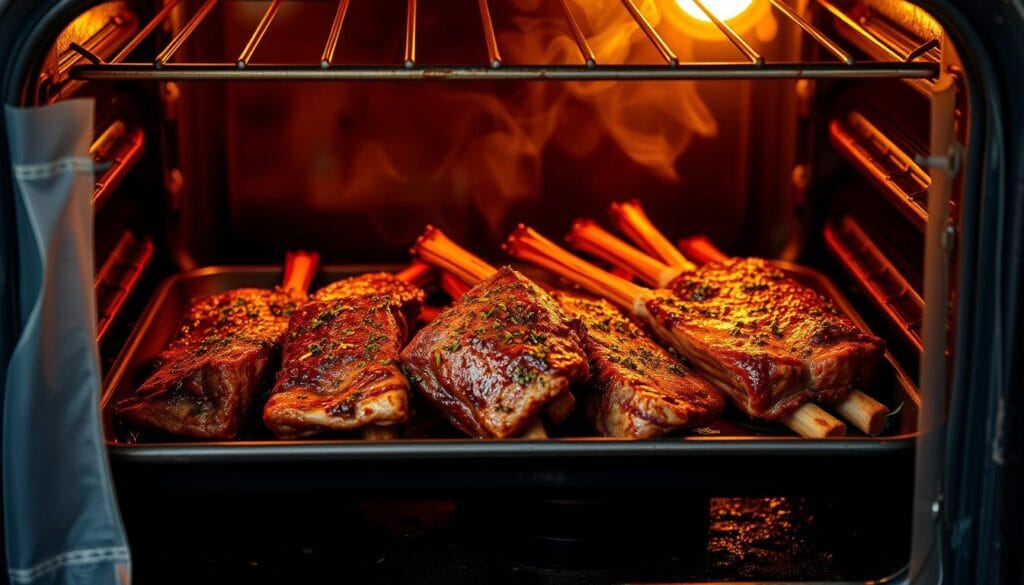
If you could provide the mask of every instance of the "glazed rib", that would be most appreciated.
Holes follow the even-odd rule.
[[[282,366],[263,414],[264,424],[281,439],[312,436],[323,432],[385,427],[405,422],[408,416],[409,383],[400,368],[399,354],[424,303],[424,292],[419,288],[389,273],[371,273],[338,281],[319,289],[311,301],[296,309],[290,319],[282,353]],[[377,429],[370,429],[370,437],[384,436]]]
[[[771,311],[759,311],[751,321],[755,326],[768,327],[773,336],[804,361],[815,400],[833,403],[841,414],[866,434],[876,434],[882,430],[888,410],[881,404],[855,388],[869,379],[884,350],[883,340],[865,332],[815,291],[796,282],[764,260],[755,258],[728,258],[704,236],[691,237],[683,243],[689,256],[697,260],[699,267],[688,261],[657,229],[643,211],[637,200],[611,205],[610,215],[615,223],[637,243],[671,266],[660,268],[657,275],[648,271],[646,278],[686,296],[688,288],[702,284],[719,288],[717,299],[706,299],[705,305],[729,304],[738,313],[757,311],[758,307],[770,307]],[[624,267],[631,264],[622,260],[625,252],[611,253],[607,251],[630,247],[591,223],[582,222],[575,226],[570,238],[596,254]],[[639,271],[647,271],[645,266],[632,264]],[[759,281],[768,282],[771,286],[758,286]]]
[[[591,378],[590,390],[586,394],[586,415],[592,426],[604,436],[627,438],[647,438],[682,429],[704,425],[724,409],[724,399],[706,380],[690,371],[677,359],[652,340],[630,319],[608,302],[563,291],[554,291],[552,295],[564,312],[584,324],[584,348],[589,359]],[[486,263],[447,239],[430,232],[416,248],[434,258],[443,258],[447,263],[476,268],[464,269],[462,274],[482,272]],[[448,273],[442,276],[442,283],[455,299],[463,292],[457,283],[445,283]]]
[[[737,406],[752,416],[769,420],[780,419],[806,436],[829,436],[846,432],[843,424],[818,409],[805,410],[807,420],[791,421],[786,420],[809,396],[804,383],[805,373],[802,362],[789,356],[776,356],[763,350],[751,351],[747,348],[748,341],[733,335],[734,326],[729,329],[695,329],[690,326],[691,321],[703,315],[690,315],[686,304],[669,291],[645,289],[608,273],[572,255],[534,231],[522,225],[509,238],[506,248],[513,256],[541,265],[630,310],[647,323],[661,340],[688,359]]]
[[[552,401],[545,406],[544,411],[545,417],[552,422],[557,423],[564,421],[571,413],[575,405],[575,396],[571,393],[565,393],[557,399]],[[445,271],[440,275],[439,284],[454,302],[458,300],[472,287],[450,272]],[[542,422],[539,420],[528,429],[521,432],[519,436],[525,438],[542,438],[547,435]],[[448,241],[452,246],[455,243]],[[435,238],[440,232],[436,232]]]
[[[648,438],[679,430],[703,426],[718,416],[725,407],[725,402],[717,390],[705,379],[691,370],[649,337],[629,318],[605,300],[588,298],[576,294],[559,291],[553,294],[567,314],[580,319],[588,332],[585,345],[593,374],[593,391],[589,393],[586,405],[587,418],[598,432],[608,437]]]
[[[240,289],[199,299],[192,303],[175,338],[158,357],[156,370],[135,392],[117,405],[116,411],[134,426],[185,436],[213,439],[231,439],[237,435],[251,405],[277,360],[281,342],[291,313],[303,299],[317,262],[316,255],[289,254],[284,282],[288,289]]]
[[[548,406],[564,404],[571,385],[589,377],[589,368],[583,350],[579,323],[568,319],[550,296],[533,282],[508,267],[495,270],[485,263],[474,265],[454,265],[445,258],[433,256],[421,237],[417,254],[420,259],[450,270],[461,270],[460,277],[480,282],[420,331],[401,353],[402,363],[422,394],[460,430],[472,436],[506,438],[531,430],[539,432],[537,418]],[[429,228],[425,237],[444,237],[439,231]]]

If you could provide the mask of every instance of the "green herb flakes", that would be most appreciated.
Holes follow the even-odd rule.
[[[673,363],[669,363],[666,369],[671,373],[681,376],[688,374],[685,368],[679,364]]]
[[[521,386],[525,386],[532,383],[537,380],[538,372],[521,364],[516,366],[512,376],[514,381]]]

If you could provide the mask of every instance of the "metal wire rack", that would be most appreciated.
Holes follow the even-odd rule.
[[[853,111],[844,118],[834,120],[830,123],[829,134],[833,145],[842,154],[886,195],[909,220],[923,230],[928,221],[927,204],[930,181],[928,173],[915,162],[914,158],[859,112]]]
[[[866,293],[872,302],[883,311],[897,331],[901,332],[905,340],[920,354],[923,350],[921,335],[925,303],[913,287],[864,231],[856,221],[849,217],[844,217],[837,222],[826,226],[824,232],[825,243],[833,255]]]
[[[937,45],[938,39],[931,39],[917,49],[904,54],[894,50],[885,52],[891,59],[880,61],[860,61],[782,0],[768,0],[778,13],[817,42],[834,60],[818,62],[768,62],[748,41],[700,0],[692,0],[744,59],[733,62],[682,62],[633,0],[620,0],[629,14],[665,63],[654,65],[624,65],[599,63],[579,21],[578,7],[570,6],[567,0],[557,0],[578,48],[581,63],[575,65],[553,64],[508,64],[503,61],[488,0],[477,0],[488,59],[486,63],[441,66],[417,64],[417,0],[407,0],[404,60],[393,65],[335,65],[334,58],[351,0],[339,0],[319,62],[265,65],[251,62],[253,56],[275,19],[283,0],[271,0],[236,61],[219,63],[186,63],[173,60],[177,52],[213,10],[220,0],[205,0],[155,57],[149,62],[126,61],[146,38],[165,22],[182,0],[169,0],[112,59],[105,60],[81,46],[73,47],[84,59],[70,71],[72,78],[86,80],[518,80],[645,80],[796,78],[899,78],[930,79],[938,75],[938,64],[916,60]],[[864,27],[856,27],[857,32],[868,37],[873,44],[886,44]],[[833,4],[822,2],[831,13],[835,11]]]

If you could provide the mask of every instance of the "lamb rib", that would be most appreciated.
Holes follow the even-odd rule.
[[[328,431],[363,430],[365,438],[377,440],[393,437],[392,428],[408,419],[409,382],[400,369],[399,354],[423,306],[425,295],[415,283],[423,281],[427,275],[424,265],[410,267],[397,274],[369,273],[331,283],[317,291],[310,301],[294,311],[289,322],[282,353],[282,366],[263,413],[264,424],[279,438],[307,437]]]
[[[571,393],[566,393],[546,405],[544,412],[547,419],[555,423],[561,422],[569,416],[575,404],[575,396]],[[439,283],[441,287],[453,301],[459,300],[464,294],[470,290],[471,286],[449,271],[442,271]],[[531,428],[521,433],[520,438],[541,438],[547,434],[540,419]],[[431,238],[421,241],[421,246],[416,247],[419,253],[423,252],[422,248],[432,247],[430,243],[439,241],[453,243],[435,229]]]
[[[835,402],[831,405],[842,417],[867,435],[878,435],[885,427],[889,410],[885,405],[859,390],[853,389],[844,397]],[[719,250],[714,245],[706,236],[699,235],[690,237],[680,241],[680,248],[689,258],[693,258],[698,264],[705,264],[713,262],[725,262],[729,257]]]
[[[790,356],[777,356],[764,351],[751,351],[740,337],[729,331],[706,330],[693,326],[693,316],[688,314],[679,299],[669,291],[647,289],[615,276],[571,254],[526,226],[520,225],[507,240],[506,249],[513,256],[540,265],[629,310],[647,323],[661,340],[688,359],[737,406],[752,416],[768,420],[779,420],[795,431],[806,437],[838,436],[845,433],[845,425],[815,405],[806,402],[811,397],[804,382],[806,372],[802,362]]]
[[[832,314],[834,318],[827,319],[844,338],[835,338],[831,344],[803,344],[812,385],[819,394],[817,398],[831,402],[840,414],[865,434],[876,435],[884,428],[889,409],[854,387],[867,379],[884,351],[883,341],[863,331],[815,292],[786,277],[778,282],[782,285],[761,291],[733,290],[741,303],[767,301],[776,288],[787,288],[793,291],[794,302],[776,308],[780,318],[795,321],[822,311]],[[655,227],[637,200],[611,204],[609,214],[613,222],[639,246],[673,268],[662,268],[658,276],[658,284],[670,288],[692,279],[712,280],[727,278],[734,270],[749,278],[776,270],[762,259],[731,259],[719,250],[704,236],[695,236],[680,243],[686,252],[685,256]],[[610,249],[624,246],[613,236],[600,234],[603,230],[583,224],[578,234],[569,237],[581,244],[590,237],[594,248]],[[601,244],[610,237],[612,244]],[[620,266],[629,266],[623,262],[614,262]],[[592,249],[598,256],[602,250]],[[685,257],[695,260],[699,267]],[[644,270],[640,264],[633,267]]]
[[[116,411],[134,426],[180,435],[211,439],[230,439],[236,437],[251,405],[276,361],[291,312],[302,302],[318,261],[317,254],[297,253],[287,255],[284,284],[276,289],[239,289],[198,299],[192,303],[175,338],[158,357],[156,370],[134,393],[117,404]]]
[[[534,438],[541,433],[537,419],[541,412],[570,398],[569,385],[589,378],[589,368],[582,348],[581,325],[568,319],[550,296],[533,282],[508,267],[496,270],[485,263],[456,263],[441,255],[433,254],[434,247],[423,243],[447,238],[437,229],[429,227],[412,252],[420,259],[456,273],[463,279],[479,283],[419,332],[401,353],[403,364],[421,392],[462,431],[472,436],[506,438],[525,433]]]
[[[706,380],[690,371],[682,363],[647,336],[633,321],[605,300],[590,298],[564,291],[550,293],[567,315],[581,321],[585,328],[584,346],[590,363],[592,391],[587,393],[586,414],[589,421],[598,432],[605,436],[625,438],[648,438],[681,429],[688,429],[703,425],[719,415],[726,405],[720,394]],[[443,258],[448,265],[483,266],[485,262],[434,231],[420,241],[416,249],[432,258]],[[459,282],[451,282],[447,272],[442,277],[442,285],[454,299],[465,292]]]
[[[798,357],[803,361],[813,399],[833,403],[842,416],[867,434],[878,434],[884,427],[887,408],[852,387],[868,379],[883,350],[881,340],[862,331],[816,292],[801,285],[761,259],[727,259],[707,242],[698,243],[702,257],[723,257],[721,262],[705,264],[693,271],[677,267],[669,267],[633,248],[587,219],[576,222],[567,238],[571,245],[634,271],[645,281],[658,284],[673,291],[692,315],[696,311],[701,314],[699,326],[693,319],[689,326],[716,329],[729,329],[738,323],[747,328],[741,334],[754,335],[756,344],[767,352]],[[650,226],[633,227],[637,231],[654,230]],[[634,262],[635,257],[644,257],[644,263]]]

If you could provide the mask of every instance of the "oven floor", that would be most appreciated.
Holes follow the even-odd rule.
[[[863,580],[892,574],[904,563],[909,545],[908,522],[882,502],[839,502],[819,497],[713,498],[680,513],[676,503],[646,502],[642,518],[629,511],[636,506],[620,501],[549,500],[522,505],[500,498],[469,502],[334,502],[329,495],[235,496],[230,503],[202,497],[143,503],[135,510],[125,506],[137,584],[190,583],[518,583],[557,584],[680,581],[779,580]]]

